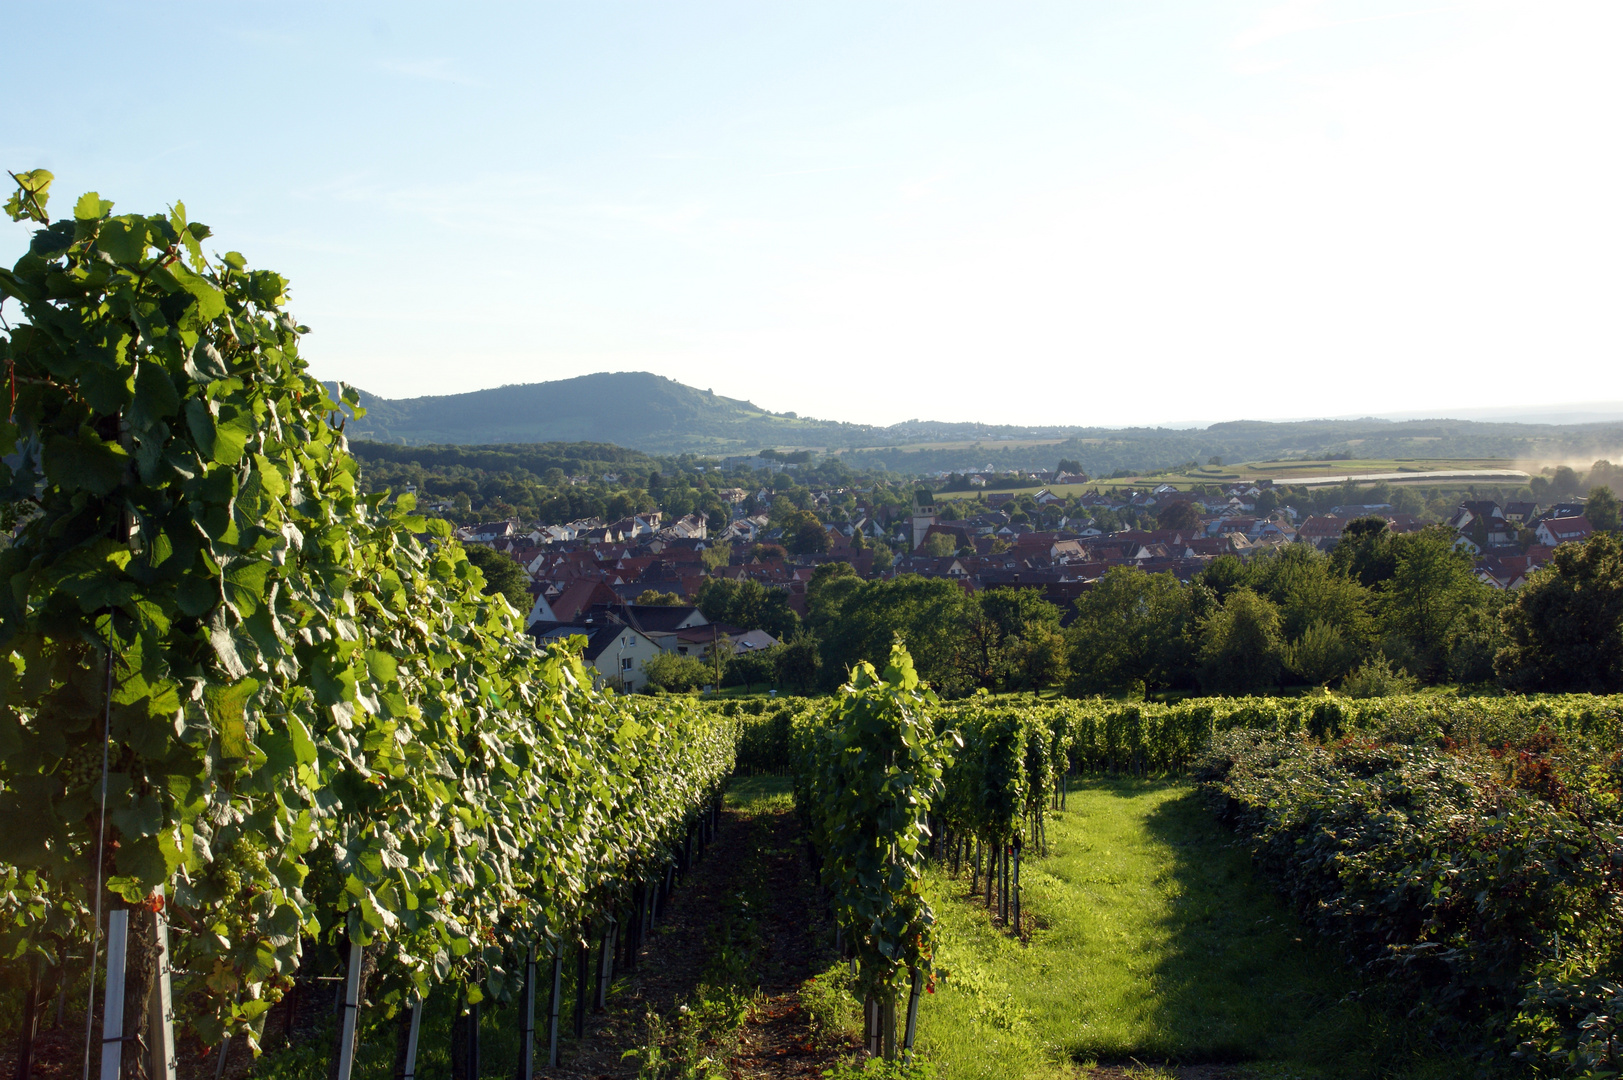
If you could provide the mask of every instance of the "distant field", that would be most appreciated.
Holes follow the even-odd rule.
[[[856,453],[877,453],[893,450],[907,452],[929,450],[971,450],[978,447],[989,451],[1027,448],[1056,445],[1070,440],[1060,437],[1044,438],[1015,438],[1005,439],[987,438],[949,441],[892,443],[883,445],[841,448],[830,448],[825,451],[831,456]],[[1096,443],[1102,441],[1098,439],[1075,440],[1085,443]]]
[[[1096,488],[1107,491],[1169,483],[1184,489],[1195,484],[1224,484],[1268,479],[1282,484],[1303,483],[1339,483],[1342,476],[1370,484],[1382,479],[1390,483],[1496,483],[1515,486],[1526,482],[1527,474],[1514,469],[1515,462],[1505,459],[1442,458],[1438,459],[1374,459],[1253,462],[1199,468],[1190,472],[1168,472],[1099,480],[1080,485],[1047,485],[1056,494],[1068,497]],[[984,488],[969,492],[938,492],[937,501],[961,499],[984,493]],[[992,490],[1016,493],[1036,491],[1043,485],[1031,485],[1019,488]]]

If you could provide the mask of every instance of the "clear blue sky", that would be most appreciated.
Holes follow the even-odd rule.
[[[61,204],[92,188],[127,210],[153,210],[178,198],[252,263],[288,274],[314,371],[393,398],[551,379],[602,370],[649,370],[775,409],[870,423],[922,418],[1108,424],[1423,410],[1623,398],[1623,64],[1623,5],[1615,0],[1451,3],[1422,0],[1071,0],[1063,2],[592,3],[562,5],[34,3],[8,9],[0,53],[11,100],[0,128],[0,165],[54,170]],[[26,242],[23,227],[0,223],[0,257],[11,262]]]

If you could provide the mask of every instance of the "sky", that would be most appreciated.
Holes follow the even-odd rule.
[[[9,10],[0,55],[12,92],[0,128],[0,166],[53,170],[58,212],[92,189],[125,211],[155,212],[179,199],[218,243],[289,277],[312,371],[394,399],[607,372],[644,369],[774,410],[870,424],[920,419],[1115,425],[1331,415],[1427,414],[1623,398],[1623,5],[1614,0],[1232,0],[637,2],[486,4],[95,4],[64,1]],[[0,258],[11,263],[27,244],[25,227],[0,221]]]

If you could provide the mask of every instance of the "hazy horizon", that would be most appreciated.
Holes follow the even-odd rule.
[[[911,417],[1000,424],[1171,425],[1180,417],[1433,416],[1508,409],[1529,416],[1563,401],[1597,412],[1623,398],[1620,209],[1623,7],[1594,0],[1147,2],[870,4],[502,5],[453,16],[425,5],[36,5],[13,13],[0,53],[16,84],[45,88],[0,131],[0,166],[53,170],[58,214],[86,189],[145,213],[181,198],[226,249],[288,275],[314,373],[396,399],[615,370],[647,370],[779,411],[881,425]],[[160,57],[174,58],[162,92],[128,90]],[[24,251],[25,227],[0,223],[0,261]],[[62,75],[64,41],[74,42],[72,77]]]

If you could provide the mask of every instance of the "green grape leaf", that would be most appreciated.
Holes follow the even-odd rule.
[[[108,219],[102,224],[94,245],[120,264],[140,264],[147,248],[147,221],[136,215],[124,215]]]
[[[227,568],[223,576],[225,599],[245,618],[252,616],[261,604],[271,566],[265,562],[254,560],[240,560]]]
[[[87,426],[81,426],[75,437],[52,433],[45,440],[43,457],[46,479],[70,491],[85,491],[95,495],[108,495],[119,485],[130,457],[118,444],[105,441]]]
[[[74,215],[77,220],[84,221],[94,221],[106,216],[114,204],[107,200],[102,200],[97,192],[87,192],[81,196],[76,205]]]
[[[206,687],[204,693],[205,711],[218,737],[221,756],[228,759],[245,760],[250,756],[245,711],[248,702],[259,689],[260,684],[256,680],[245,678],[228,685],[215,684]]]
[[[139,428],[146,428],[176,414],[180,407],[180,397],[168,372],[160,363],[148,361],[141,364],[136,376],[134,397],[131,406],[131,423]]]

